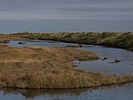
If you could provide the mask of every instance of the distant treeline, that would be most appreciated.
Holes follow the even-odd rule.
[[[19,35],[22,35],[27,38],[32,39],[46,40],[50,40],[66,42],[76,43],[83,44],[96,45],[100,45],[110,47],[122,48],[130,50],[133,50],[133,32],[123,32],[125,33],[119,32],[105,32],[101,33],[89,32],[78,32],[72,33],[68,32],[56,33],[33,33],[25,32],[20,34],[16,33]]]

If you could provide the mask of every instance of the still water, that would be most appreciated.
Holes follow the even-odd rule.
[[[133,74],[133,52],[122,49],[112,48],[108,48],[100,46],[91,46],[93,47],[82,48],[82,49],[91,51],[95,52],[99,55],[101,59],[100,59],[96,61],[90,61],[92,62],[85,61],[87,62],[79,61],[75,61],[76,65],[80,67],[81,69],[91,71],[97,72],[98,71],[103,72],[110,75],[116,74],[114,75],[129,75]],[[116,58],[117,59],[121,61],[119,63],[115,63]],[[106,58],[104,61],[103,58]]]
[[[40,90],[34,90],[16,89],[17,90],[9,89],[4,89],[0,90],[0,100],[28,100],[26,99],[33,100],[131,100],[133,97],[133,84],[131,83],[132,84],[127,84],[119,86],[103,87],[98,88],[80,89],[64,89],[48,90],[44,89]],[[75,61],[74,63],[78,65],[78,68],[85,70],[92,71],[101,71],[106,73],[107,74],[125,75],[133,73],[133,52],[121,49],[111,48],[105,48],[107,47],[88,45],[90,46],[81,48],[80,49],[93,51],[97,53],[100,57],[100,58],[107,57],[107,60],[102,60],[102,59],[95,61],[87,62],[89,61],[83,62]],[[77,44],[68,43],[56,42],[48,41],[20,41],[23,42],[27,44],[18,44],[19,41],[10,41],[10,42],[8,45],[12,47],[19,47],[38,46],[50,46],[48,47],[59,46],[64,47],[68,45],[75,45]],[[112,63],[116,58],[120,60],[122,62],[116,63]]]
[[[120,86],[103,87],[98,88],[82,89],[72,89],[56,90],[45,90],[47,89],[39,90],[23,90],[25,89],[16,90],[8,89],[0,90],[0,100],[31,100],[132,100],[133,96],[133,84],[128,84]]]
[[[68,46],[66,45],[71,44],[73,43],[68,43],[58,42],[43,40],[34,40],[30,41],[29,40],[25,41],[10,41],[9,44],[6,44],[12,47],[16,47],[20,48],[23,47],[36,46],[41,46],[54,47],[54,46],[63,47]],[[19,44],[19,42],[23,42],[25,44]]]
[[[74,61],[74,62],[78,67],[79,68],[85,70],[96,72],[101,71],[99,72],[104,72],[106,74],[113,75],[111,74],[120,75],[128,75],[133,73],[133,52],[122,49],[112,48],[108,48],[100,46],[88,45],[90,46],[88,46],[81,48],[80,49],[96,52],[100,57],[102,59],[100,59],[96,61]],[[73,46],[77,44],[69,43],[58,42],[48,41],[44,41],[46,40],[42,41],[35,40],[33,41],[21,41],[22,42],[26,43],[24,44],[18,44],[20,41],[11,41],[10,42],[8,45],[12,47],[20,47],[37,46],[45,46],[52,47],[56,46],[65,47],[69,45]],[[117,59],[121,61],[118,63],[114,63],[114,61]],[[103,57],[104,59],[104,57],[108,58],[106,60],[102,60]]]

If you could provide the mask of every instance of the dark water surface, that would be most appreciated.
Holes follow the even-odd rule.
[[[0,100],[31,100],[132,100],[133,96],[132,94],[133,92],[133,84],[125,84],[127,85],[118,86],[104,87],[98,88],[82,89],[72,89],[56,90],[45,90],[47,89],[39,90],[29,90],[21,89],[17,90],[9,89],[0,90]]]
[[[54,46],[63,47],[67,46],[69,44],[71,45],[72,43],[68,43],[58,42],[43,40],[34,40],[30,41],[26,40],[28,41],[10,41],[8,45],[12,47],[20,47],[18,48],[23,47],[36,46],[41,46],[54,47]],[[19,44],[17,43],[22,42],[26,44]]]
[[[126,75],[133,74],[133,52],[122,49],[112,48],[108,48],[100,46],[89,45],[88,47],[79,48],[81,49],[95,52],[99,55],[101,59],[96,61],[75,61],[74,63],[81,69],[91,71],[97,72],[98,71],[103,72],[107,74],[124,75]],[[11,42],[7,45],[14,47],[20,47],[37,46],[46,46],[50,47],[57,46],[64,47],[70,45],[75,45],[77,44],[69,43],[58,42],[48,41],[44,41],[46,40],[42,41],[35,40],[33,41],[22,41],[23,42],[27,44],[19,44],[17,43],[21,41],[18,41],[9,41]],[[112,63],[117,59],[121,61],[122,62],[116,63]],[[108,58],[106,59],[108,60],[100,60],[104,57]]]
[[[110,74],[113,75],[111,74],[120,75],[129,75],[133,74],[133,53],[132,51],[128,51],[123,49],[113,48],[108,48],[100,46],[91,46],[93,47],[83,48],[82,49],[91,51],[95,52],[99,55],[101,59],[96,61],[83,61],[85,62],[81,61],[75,61],[76,65],[80,67],[81,69],[91,71],[98,71],[103,72],[110,75]],[[121,61],[119,63],[115,63],[116,58],[117,59]],[[104,57],[107,58],[106,60],[102,60]]]
[[[35,90],[15,89],[17,90],[11,89],[4,89],[0,90],[0,100],[44,100],[132,100],[133,96],[133,84],[131,83],[132,84],[127,84],[119,86],[103,87],[98,88],[80,89],[64,89],[48,90],[44,89],[40,90]],[[97,46],[89,45],[91,46],[81,48],[81,49],[93,51],[97,53],[101,58],[103,57],[107,57],[107,60],[100,60],[88,62],[89,61],[83,62],[75,61],[75,65],[76,63],[81,69],[91,71],[101,71],[106,73],[107,74],[125,75],[133,73],[133,52],[121,49],[111,48],[106,48],[101,46]],[[57,42],[57,43],[50,41],[35,41],[20,41],[26,43],[27,44],[18,44],[19,41],[10,41],[9,46],[14,47],[36,46],[49,46],[47,47],[59,46],[64,47],[68,45],[75,45],[77,44],[67,43]],[[119,63],[112,63],[116,58],[121,60],[121,62]]]

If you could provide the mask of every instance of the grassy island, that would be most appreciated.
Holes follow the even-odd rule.
[[[114,76],[108,76],[103,74],[83,71],[76,68],[72,61],[77,60],[87,60],[98,59],[97,55],[94,53],[73,48],[68,48],[54,47],[48,48],[50,47],[33,47],[15,48],[2,45],[0,47],[0,88],[52,88],[50,89],[57,88],[80,88],[95,87],[105,85],[119,84],[129,82],[133,82],[133,76],[124,76],[120,77]]]
[[[103,33],[95,32],[69,32],[53,33],[36,33],[24,32],[22,33],[17,33],[5,35],[5,34],[0,35],[0,43],[8,43],[9,40],[22,40],[29,39],[34,40],[32,39],[44,40],[48,40],[59,41],[73,43],[82,44],[95,45],[99,45],[108,47],[121,48],[133,51],[133,32],[101,32]]]
[[[91,32],[77,32],[73,33],[67,32],[63,32],[65,33],[22,33],[20,34],[24,36],[23,37],[30,39],[35,39],[46,40],[50,40],[66,42],[76,43],[81,44],[98,45],[109,47],[121,48],[131,50],[133,51],[133,32],[105,32],[101,33]],[[19,35],[19,36],[21,35],[17,34],[15,35]]]

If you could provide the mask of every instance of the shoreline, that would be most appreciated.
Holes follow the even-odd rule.
[[[51,90],[63,90],[76,89],[91,89],[95,88],[93,89],[98,88],[107,87],[120,86],[131,84],[133,84],[133,81],[127,81],[129,82],[115,83],[111,84],[107,84],[95,86],[86,87],[72,88],[26,88],[12,87],[6,87],[0,88],[1,89],[17,89],[26,90],[24,89],[29,90],[44,90],[42,89],[46,90],[44,89],[48,90],[46,89]]]
[[[125,49],[131,51],[133,51],[133,32],[73,32],[51,33],[35,33],[26,32],[22,33],[19,33],[0,35],[1,42],[3,43],[12,40],[41,40],[48,41],[46,40],[53,42],[57,42],[72,43],[86,45],[92,45],[101,46],[109,48],[116,48]]]
[[[100,73],[86,72],[82,70],[76,69],[73,65],[72,61],[75,60],[88,60],[93,58],[97,59],[97,55],[94,53],[82,50],[80,50],[73,48],[51,47],[41,47],[33,46],[35,47],[16,48],[5,46],[0,46],[0,56],[1,54],[0,61],[0,88],[9,88],[38,89],[47,89],[45,88],[51,89],[55,89],[63,88],[61,89],[67,88],[65,89],[79,88],[83,88],[98,87],[118,84],[123,84],[133,82],[133,77],[132,75],[128,76],[120,76],[122,77],[111,75],[107,75]]]
[[[133,32],[104,32],[100,33],[90,32],[80,32],[74,33],[68,32],[64,33],[66,32],[62,33],[19,33],[22,37],[34,40],[34,39],[43,40],[48,40],[64,42],[69,43],[85,44],[90,45],[97,45],[107,47],[119,48],[126,49],[132,51],[133,51]],[[16,33],[15,35],[17,35]]]
[[[133,83],[133,75],[127,76],[121,76],[105,75],[104,73],[100,73],[86,72],[82,70],[78,69],[75,68],[73,63],[71,62],[74,60],[85,60],[98,59],[98,57],[95,53],[87,51],[81,50],[75,49],[77,48],[57,47],[41,47],[35,46],[31,47],[17,48],[1,45],[0,46],[0,75],[0,87],[3,88],[8,88],[12,87],[12,88],[33,89],[60,89],[72,89],[97,87],[106,86],[116,85],[129,83]],[[4,39],[16,40],[20,40],[26,39],[19,37],[18,39],[17,36],[11,38],[10,35],[8,38],[4,37]],[[64,76],[65,78],[67,80],[64,80]],[[7,75],[7,74],[7,73],[11,75]],[[38,66],[38,68],[35,67]],[[13,53],[15,52],[16,54]]]

